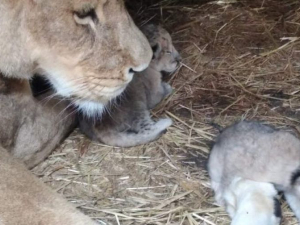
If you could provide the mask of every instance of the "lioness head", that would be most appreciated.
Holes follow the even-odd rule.
[[[5,1],[8,6],[5,10],[15,11],[10,17],[16,16],[11,20],[17,20],[19,25],[12,21],[13,26],[18,26],[17,34],[21,36],[18,45],[22,45],[22,51],[30,60],[32,69],[37,69],[46,76],[59,94],[74,100],[77,105],[85,110],[98,110],[111,99],[120,94],[131,80],[135,71],[143,71],[148,65],[152,56],[150,45],[144,36],[135,25],[125,8],[123,0],[20,0],[18,1]],[[15,58],[17,53],[13,53]]]

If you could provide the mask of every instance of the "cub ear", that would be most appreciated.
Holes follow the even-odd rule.
[[[157,45],[152,46],[153,55],[152,59],[157,59],[161,51],[161,48],[159,44],[155,44]]]

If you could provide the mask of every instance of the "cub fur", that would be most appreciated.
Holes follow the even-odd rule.
[[[243,121],[226,128],[219,136],[209,156],[208,169],[212,187],[215,193],[215,198],[219,204],[224,205],[224,198],[226,191],[234,179],[239,178],[247,179],[252,181],[270,183],[279,191],[283,192],[288,203],[294,212],[300,222],[300,140],[290,133],[285,131],[277,130],[271,127],[258,122],[250,122]]]
[[[280,204],[277,198],[278,193],[273,184],[262,182],[258,182],[238,177],[235,177],[230,184],[226,189],[224,193],[224,197],[226,209],[232,219],[231,225],[279,225],[281,221],[281,211]]]
[[[80,120],[80,127],[82,132],[92,139],[112,146],[129,147],[147,143],[160,137],[162,134],[172,123],[171,119],[160,119],[156,122],[151,119],[149,110],[156,106],[164,98],[171,93],[172,89],[170,85],[162,81],[162,71],[169,72],[174,72],[177,68],[179,64],[180,58],[179,54],[173,45],[171,37],[163,27],[150,24],[142,29],[148,39],[153,49],[153,58],[148,68],[142,72],[136,73],[122,96],[115,102],[109,105],[106,112],[101,119],[96,121],[83,117]]]

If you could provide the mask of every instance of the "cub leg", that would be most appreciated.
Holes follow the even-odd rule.
[[[12,157],[5,149],[0,146],[0,224],[7,225],[89,225],[94,225],[98,224],[80,212],[58,194],[53,191],[37,178],[24,166],[22,162]]]
[[[162,86],[164,95],[163,98],[167,97],[168,96],[172,93],[173,89],[168,83],[164,82],[162,82]]]
[[[172,88],[168,83],[164,82],[160,82],[156,87],[152,87],[151,92],[149,95],[148,104],[148,108],[151,109],[155,107],[157,105],[165,98],[172,93],[173,89]]]

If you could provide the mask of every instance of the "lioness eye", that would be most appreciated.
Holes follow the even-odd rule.
[[[98,20],[98,19],[95,9],[90,9],[86,11],[85,10],[81,11],[74,12],[74,16],[77,23],[78,22],[80,24],[88,24],[88,20],[86,19],[90,19],[94,22],[97,22]]]

